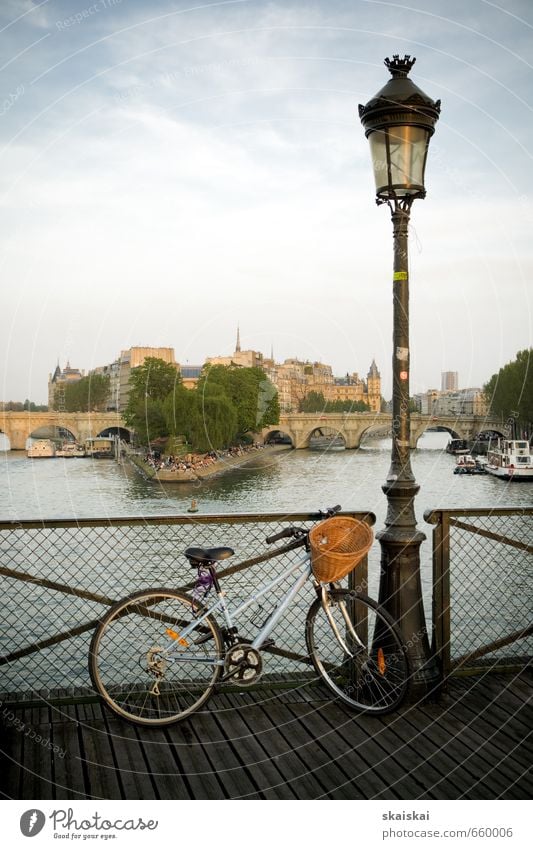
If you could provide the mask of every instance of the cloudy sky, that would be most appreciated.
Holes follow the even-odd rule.
[[[206,356],[231,353],[239,323],[242,346],[274,353],[277,360],[292,356],[331,363],[337,375],[353,370],[365,375],[373,357],[382,372],[385,396],[391,396],[392,240],[389,210],[375,205],[369,150],[356,110],[388,81],[384,57],[404,52],[418,58],[411,77],[428,95],[442,100],[442,114],[431,144],[426,177],[428,198],[414,203],[410,236],[412,392],[439,386],[441,370],[458,370],[461,387],[481,385],[519,350],[532,345],[533,209],[532,183],[533,7],[530,0],[413,0],[409,4],[389,0],[228,0],[212,3],[193,0],[2,0],[0,7],[1,210],[0,399],[45,401],[48,374],[58,362],[86,369],[109,362],[130,345],[174,346],[178,362],[200,363]]]

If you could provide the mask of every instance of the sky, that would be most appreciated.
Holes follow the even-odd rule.
[[[373,358],[381,372],[384,397],[391,395],[392,321],[392,227],[387,206],[376,207],[369,148],[358,115],[358,104],[367,102],[390,78],[382,60],[395,54],[416,56],[411,79],[442,106],[426,168],[427,197],[412,204],[410,238],[411,393],[440,387],[441,371],[458,371],[460,387],[479,386],[532,342],[533,215],[532,120],[533,78],[533,4],[528,0],[411,0],[318,0],[311,2],[156,0],[2,0],[0,7],[0,265],[0,399],[46,402],[48,376],[58,363],[87,370],[113,361],[123,349],[135,346],[173,346],[179,363],[198,364],[207,357],[232,353],[239,324],[242,348],[330,363],[338,376],[354,371],[365,377]]]

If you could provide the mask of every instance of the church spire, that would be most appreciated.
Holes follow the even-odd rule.
[[[237,331],[237,337],[236,344],[235,353],[239,353],[241,352],[240,339],[240,329],[238,324]]]

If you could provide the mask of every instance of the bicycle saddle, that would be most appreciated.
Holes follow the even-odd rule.
[[[191,562],[210,563],[226,559],[234,554],[234,550],[228,547],[203,548],[199,547],[190,547],[185,550],[185,555]]]

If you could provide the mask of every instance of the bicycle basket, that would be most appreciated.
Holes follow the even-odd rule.
[[[312,569],[316,580],[320,582],[332,582],[337,581],[344,577],[356,567],[368,552],[372,544],[373,538],[373,533],[370,527],[365,523],[350,517],[334,516],[314,526],[309,533]]]

